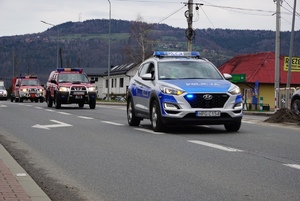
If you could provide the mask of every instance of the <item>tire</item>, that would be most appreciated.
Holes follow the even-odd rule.
[[[95,109],[96,105],[96,99],[92,100],[90,100],[89,105],[90,109]]]
[[[79,107],[79,108],[83,108],[84,107],[84,103],[78,103]]]
[[[15,98],[15,102],[19,102],[19,98]]]
[[[55,107],[56,109],[60,109],[61,107],[61,102],[58,96],[55,94]]]
[[[135,113],[134,106],[133,102],[131,98],[128,98],[127,105],[127,120],[129,125],[132,126],[139,126],[140,124],[141,119],[135,116]]]
[[[296,99],[292,101],[291,106],[291,111],[298,115],[300,115],[300,99]]]
[[[23,98],[19,98],[19,102],[23,102]]]
[[[239,122],[235,122],[224,124],[224,126],[227,132],[236,132],[240,129],[241,125],[241,121],[237,121]]]
[[[158,102],[155,100],[154,100],[151,105],[151,122],[153,131],[158,132],[163,131],[164,129],[164,125],[162,121],[160,109]]]
[[[53,101],[49,93],[47,93],[46,98],[47,107],[51,107],[50,108],[53,106]]]
[[[12,103],[14,100],[14,98],[12,96],[10,100],[11,100]]]

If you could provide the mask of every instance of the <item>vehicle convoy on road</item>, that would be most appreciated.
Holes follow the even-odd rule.
[[[97,92],[97,88],[94,84],[94,81],[89,81],[88,77],[83,71],[83,69],[79,68],[59,68],[50,73],[46,86],[46,101],[48,107],[52,107],[54,103],[56,109],[60,109],[62,104],[78,104],[80,108],[84,107],[84,104],[89,104],[90,109],[95,109],[96,105]]]
[[[44,89],[40,82],[38,78],[34,76],[23,76],[19,77],[14,77],[12,81],[12,85],[11,102],[15,101],[16,102],[22,102],[25,100],[30,100],[31,102],[35,101],[36,102],[41,101],[39,102],[44,102]]]
[[[291,98],[291,110],[298,115],[300,115],[300,89],[297,89],[293,94]]]
[[[0,100],[7,100],[7,91],[4,85],[4,81],[0,80]]]
[[[129,126],[138,126],[143,119],[150,119],[152,127],[154,131],[163,131],[167,125],[177,124],[192,125],[224,125],[226,130],[230,132],[237,132],[240,128],[243,114],[242,103],[242,96],[239,87],[229,81],[232,75],[226,74],[221,74],[219,70],[210,62],[207,59],[201,58],[199,52],[164,52],[156,51],[152,57],[144,61],[140,66],[137,72],[130,82],[127,94],[127,118]]]

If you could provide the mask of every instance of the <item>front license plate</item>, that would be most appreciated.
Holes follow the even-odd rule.
[[[75,96],[75,99],[82,99],[82,96]]]
[[[221,116],[221,112],[219,111],[197,111],[196,114],[197,117],[216,117]]]

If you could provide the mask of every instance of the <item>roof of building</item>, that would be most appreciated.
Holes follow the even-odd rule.
[[[135,63],[128,63],[130,64],[126,64],[114,66],[110,69],[110,75],[117,75],[124,74],[133,68],[137,66],[137,64]],[[108,69],[106,68],[83,68],[84,72],[89,76],[98,76],[103,77],[108,75]]]
[[[225,63],[221,65],[218,69],[223,73],[228,73],[232,75],[235,74],[246,74],[246,83],[254,83],[257,81],[260,83],[275,83],[275,52],[262,52],[264,53],[249,54],[239,55],[231,59]],[[288,71],[284,69],[284,56],[280,56],[280,84],[286,84],[287,82]],[[290,84],[300,84],[300,71],[297,72],[291,71]]]

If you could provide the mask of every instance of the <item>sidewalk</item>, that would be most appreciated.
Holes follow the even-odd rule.
[[[51,201],[50,199],[41,189],[35,182],[26,172],[14,159],[0,143],[0,201]]]

